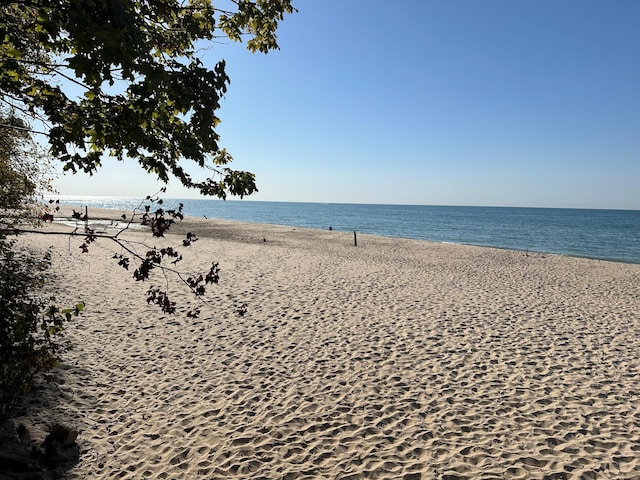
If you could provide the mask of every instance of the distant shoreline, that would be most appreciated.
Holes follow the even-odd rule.
[[[213,204],[209,202],[185,203],[184,214],[189,217],[228,220],[249,223],[269,224],[321,230],[331,228],[336,231],[356,232],[391,238],[402,238],[460,245],[470,245],[526,252],[532,252],[622,263],[640,264],[640,241],[634,240],[640,238],[640,212],[632,211],[545,210],[499,207],[434,207],[362,206],[307,204],[260,202],[247,203],[243,202],[228,203],[220,201]],[[111,204],[107,207],[89,204],[90,211],[106,210],[102,215],[111,218],[110,211],[131,214],[132,209],[141,205],[138,200],[134,206]],[[174,208],[183,199],[164,202],[163,207]],[[82,206],[62,203],[69,209]],[[552,215],[558,217],[547,220]]]

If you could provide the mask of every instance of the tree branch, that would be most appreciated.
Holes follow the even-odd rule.
[[[21,127],[14,125],[4,123],[0,123],[0,127],[8,129],[12,129],[16,130],[25,131],[31,133],[43,135],[47,135],[47,133],[46,132],[38,131],[28,127]]]

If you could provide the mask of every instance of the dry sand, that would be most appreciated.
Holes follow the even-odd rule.
[[[165,315],[144,301],[149,284],[166,285],[162,274],[142,285],[110,258],[118,247],[104,239],[91,246],[89,254],[80,255],[79,240],[30,234],[23,240],[35,246],[56,245],[54,263],[58,276],[58,304],[85,300],[86,312],[69,326],[68,336],[76,345],[56,374],[61,379],[25,420],[32,429],[56,415],[80,430],[81,461],[67,474],[72,479],[260,479],[374,479],[587,479],[640,478],[640,266],[573,258],[360,235],[354,248],[352,233],[189,219],[175,231],[196,231],[201,239],[183,253],[182,271],[220,261],[221,285],[210,287],[199,319]],[[193,297],[170,276],[169,292],[182,307],[193,306]],[[126,238],[159,245],[146,231],[128,232]],[[248,314],[240,317],[235,310],[246,301]],[[167,236],[166,243],[180,245],[181,237]]]

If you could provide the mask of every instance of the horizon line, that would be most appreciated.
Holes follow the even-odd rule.
[[[226,199],[201,197],[197,198],[185,197],[159,197],[164,200],[191,201],[208,201],[231,202],[260,203],[292,203],[326,205],[359,205],[382,206],[417,207],[446,207],[469,208],[512,208],[537,209],[591,210],[628,211],[640,211],[640,208],[618,207],[584,207],[517,205],[497,205],[487,204],[483,205],[459,204],[414,203],[390,203],[356,202],[307,201],[291,200],[259,200],[248,198],[232,198]],[[69,199],[77,198],[112,199],[124,199],[145,201],[147,196],[123,195],[100,195],[78,194],[46,194],[41,197],[48,200],[65,197]],[[151,195],[151,197],[158,197],[158,195]]]

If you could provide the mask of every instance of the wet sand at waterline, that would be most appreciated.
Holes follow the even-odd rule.
[[[179,247],[185,259],[176,266],[179,270],[205,270],[216,260],[220,265],[220,285],[209,286],[199,319],[185,318],[186,309],[199,305],[175,278],[168,276],[170,298],[178,303],[179,314],[170,317],[145,301],[149,285],[166,286],[167,279],[157,271],[148,282],[134,282],[131,273],[110,257],[122,250],[102,238],[81,255],[77,238],[26,234],[20,241],[41,248],[56,244],[53,261],[59,305],[85,300],[87,310],[69,325],[67,337],[76,345],[56,373],[60,382],[46,389],[48,412],[36,407],[24,421],[31,427],[56,416],[79,430],[80,462],[68,472],[68,478],[175,479],[316,479],[425,479],[640,478],[640,265],[361,235],[355,247],[352,233],[188,218],[164,239],[154,239],[147,230],[127,230],[122,237],[155,245],[181,245],[183,232],[195,231],[200,239],[189,248]],[[236,312],[246,302],[246,315]],[[147,248],[132,244],[142,254]]]

